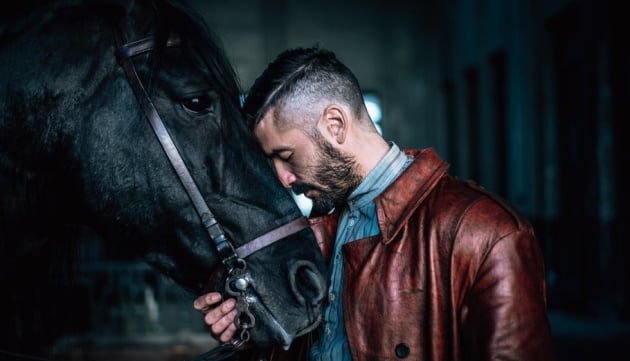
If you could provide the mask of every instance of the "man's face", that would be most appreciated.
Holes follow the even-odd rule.
[[[299,129],[280,130],[274,125],[271,112],[269,112],[256,127],[254,132],[265,154],[273,160],[277,176],[285,187],[290,188],[297,194],[303,194],[313,201],[313,212],[324,213],[333,208],[342,205],[353,190],[357,187],[362,179],[356,170],[356,163],[353,157],[336,148],[318,132],[314,139]]]

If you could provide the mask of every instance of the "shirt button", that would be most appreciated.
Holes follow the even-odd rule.
[[[350,221],[348,222],[349,226],[353,226],[355,222],[356,221],[352,218],[348,220]]]
[[[330,292],[328,297],[329,299],[329,301],[334,301],[335,299],[335,294],[334,292]]]
[[[324,332],[327,336],[328,335],[332,332],[331,331],[329,327],[325,327]]]
[[[409,347],[408,345],[404,343],[399,343],[401,344],[396,345],[395,349],[395,353],[398,358],[403,359],[401,358],[405,358],[409,355],[410,351]]]

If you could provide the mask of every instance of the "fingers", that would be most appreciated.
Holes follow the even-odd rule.
[[[235,336],[237,329],[234,322],[237,312],[235,308],[236,300],[231,298],[220,304],[218,304],[221,300],[221,293],[211,292],[196,299],[193,304],[194,308],[199,311],[205,313],[204,322],[209,326],[214,337],[221,342],[228,342]]]
[[[216,317],[212,312],[205,315],[205,319],[206,323],[210,326],[212,332],[220,342],[228,342],[232,340],[237,331],[234,321],[237,312],[234,308],[234,300],[230,299],[222,305],[221,310],[224,311],[230,307],[228,312],[223,314],[219,319],[213,322],[213,318]]]
[[[210,292],[199,297],[194,301],[193,306],[196,310],[205,313],[210,310],[212,306],[219,302],[222,298],[221,293],[215,292]]]
[[[230,340],[236,330],[234,323],[234,319],[236,315],[235,304],[236,303],[234,299],[228,299],[217,307],[207,312],[204,318],[205,323],[210,327],[213,334],[218,335],[220,340],[225,342]]]

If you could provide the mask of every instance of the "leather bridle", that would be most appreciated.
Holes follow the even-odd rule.
[[[208,360],[211,352],[228,352],[237,348],[249,340],[249,329],[253,328],[256,320],[249,310],[250,303],[256,302],[246,295],[251,283],[251,276],[247,270],[247,262],[243,259],[253,253],[309,226],[308,220],[304,217],[300,217],[236,248],[233,245],[209,208],[184,162],[148,94],[139,78],[132,60],[133,57],[153,50],[155,46],[155,40],[151,37],[128,43],[123,43],[120,33],[115,32],[117,45],[116,56],[119,63],[123,68],[136,97],[142,109],[170,162],[177,174],[217,251],[219,256],[227,270],[226,287],[226,292],[237,300],[235,323],[240,332],[238,338],[229,344],[224,345],[222,350],[213,350],[195,359]],[[166,42],[165,47],[175,47],[181,45],[179,37],[170,37]]]

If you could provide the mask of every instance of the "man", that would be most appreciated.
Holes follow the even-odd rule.
[[[448,167],[432,149],[401,151],[395,143],[384,140],[374,126],[364,105],[358,82],[353,74],[330,52],[316,48],[287,50],[271,63],[252,87],[244,105],[245,116],[264,153],[272,160],[279,178],[284,186],[313,199],[312,227],[323,242],[322,250],[330,260],[330,285],[328,301],[321,327],[308,337],[314,341],[309,348],[309,360],[528,360],[545,361],[553,358],[549,323],[546,314],[544,266],[539,244],[529,223],[504,201],[470,182],[461,181],[446,173]],[[221,342],[228,342],[235,333],[233,299],[222,302],[218,293],[210,293],[195,300],[195,308],[205,313],[205,321]],[[276,360],[283,353],[274,349]]]

